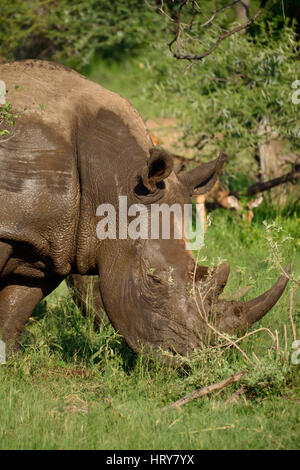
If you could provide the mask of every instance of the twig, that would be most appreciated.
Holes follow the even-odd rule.
[[[276,328],[275,332],[276,338],[276,360],[278,360],[279,356],[279,340],[278,331]]]
[[[247,370],[244,370],[232,375],[226,379],[212,385],[198,389],[188,394],[182,398],[162,408],[163,412],[164,411],[171,408],[176,408],[186,404],[187,403],[192,400],[200,398],[213,392],[218,391],[240,380],[247,372]]]
[[[233,342],[236,347],[236,343],[237,343],[252,335],[257,333],[261,331],[267,331],[273,341],[271,348],[273,347],[276,340],[275,336],[273,334],[270,329],[263,327],[262,327],[250,332],[239,338]],[[229,344],[226,349],[230,348],[233,345]]]
[[[243,192],[247,196],[251,196],[256,194],[262,192],[269,190],[281,184],[289,182],[295,184],[297,179],[300,178],[300,172],[293,171],[288,173],[270,180],[263,182],[259,182],[255,183],[249,187],[245,193],[241,190],[234,191],[229,194],[232,196],[239,197]]]
[[[260,361],[259,359],[253,350],[252,354],[255,359],[259,364]]]
[[[195,303],[200,316],[204,322],[205,322],[209,329],[210,329],[217,335],[223,339],[232,346],[236,347],[239,351],[251,365],[254,365],[250,358],[247,355],[236,343],[227,336],[225,335],[212,325],[208,320],[208,315],[205,309],[204,302],[204,301],[201,290],[198,287],[198,292],[200,299],[202,307],[202,311],[201,309],[198,302],[196,297],[195,282],[196,270],[198,262],[198,258],[199,252],[201,250],[198,250],[197,260],[196,261],[194,270],[193,283],[193,290]],[[205,297],[207,296],[209,292],[212,288],[212,285],[208,292],[206,292]]]
[[[287,354],[287,345],[288,347],[287,342],[287,330],[285,322],[283,326],[284,330],[284,334],[285,346],[285,354]]]
[[[208,327],[210,329],[217,335],[226,341],[230,345],[227,347],[233,346],[237,349],[239,350],[239,351],[251,365],[255,365],[253,363],[246,353],[236,344],[238,342],[232,340],[227,336],[225,335],[212,325],[208,320],[208,315],[205,309],[203,297],[201,292],[199,288],[198,291],[202,306],[202,309],[204,313],[204,316],[203,314],[197,300],[196,295],[195,298],[195,302],[200,316],[206,324]],[[195,286],[194,288],[194,293],[195,291]],[[206,296],[208,293],[207,291]]]
[[[283,365],[285,366],[287,362],[288,358],[288,347],[287,332],[287,328],[285,322],[283,326],[284,330],[284,340],[285,344],[284,351],[284,363]]]
[[[295,342],[297,338],[296,335],[296,329],[295,324],[293,318],[293,303],[294,289],[291,289],[290,294],[290,300],[289,315],[292,329],[293,337],[293,338]]]
[[[278,258],[278,256],[274,247],[272,244],[272,240],[269,238],[267,238],[267,239],[269,243],[270,251],[272,252],[274,260],[276,264],[280,270],[283,276],[284,275],[289,281],[293,282],[294,281],[293,277],[289,274],[287,274],[281,263]]]
[[[230,296],[233,301],[233,299],[235,300],[239,299],[243,297],[251,290],[251,286],[247,286],[238,290]],[[223,295],[222,297],[223,299],[227,299],[227,296]]]
[[[234,0],[232,3],[220,9],[215,11],[209,19],[204,23],[200,25],[200,27],[204,27],[211,23],[217,15],[218,13],[222,12],[235,5],[235,4],[240,2],[240,0]]]

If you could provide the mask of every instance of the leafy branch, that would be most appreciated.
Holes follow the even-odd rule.
[[[157,11],[166,16],[172,23],[176,24],[175,35],[168,45],[171,52],[174,58],[192,61],[197,61],[203,59],[217,49],[222,42],[229,37],[237,33],[245,30],[256,21],[263,12],[268,0],[261,0],[260,5],[255,14],[244,23],[228,30],[221,26],[214,23],[220,14],[238,4],[242,4],[241,0],[235,0],[229,4],[212,12],[207,18],[207,16],[196,0],[185,0],[181,2],[176,12],[174,10],[174,5],[171,9],[171,14],[167,13],[164,0],[156,1],[156,7]],[[212,30],[217,29],[218,33],[211,46],[206,46],[204,51],[197,54],[185,51],[185,44],[188,43],[189,48],[193,48],[192,44],[196,41],[196,43],[201,43],[200,37],[202,29],[210,26]],[[183,18],[184,14],[189,20]],[[206,19],[203,22],[202,18]],[[170,6],[168,2],[169,10]]]

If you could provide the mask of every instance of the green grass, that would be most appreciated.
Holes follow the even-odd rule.
[[[259,332],[239,343],[254,365],[250,365],[237,349],[213,349],[202,352],[191,358],[189,368],[174,369],[142,355],[135,356],[108,323],[100,328],[94,327],[92,311],[85,318],[75,305],[64,283],[38,306],[29,322],[23,339],[21,352],[0,367],[0,449],[298,449],[300,441],[300,388],[299,365],[291,364],[292,333],[289,318],[289,287],[271,312],[255,326],[268,328],[274,333],[278,330],[279,350],[270,349],[272,342],[266,330]],[[245,299],[254,297],[269,288],[279,275],[278,261],[283,263],[292,262],[293,276],[300,276],[300,230],[299,213],[295,210],[281,210],[264,205],[256,209],[252,226],[248,226],[241,215],[225,210],[211,212],[211,223],[206,234],[205,246],[200,253],[200,259],[204,264],[214,265],[225,259],[231,264],[231,274],[225,292],[228,296],[243,286],[251,285],[252,289]],[[162,105],[143,93],[143,84],[147,77],[147,64],[141,68],[139,58],[117,65],[105,63],[94,66],[89,75],[106,87],[130,99],[144,118],[162,116],[174,116],[178,104],[168,100]],[[221,392],[189,403],[180,410],[161,411],[162,407],[193,390],[216,382],[247,367],[248,372],[239,383],[232,385]],[[299,288],[294,297],[293,315],[300,340],[300,298]],[[235,402],[227,401],[242,384],[245,391]],[[287,343],[285,343],[284,324],[287,330]]]
[[[263,331],[248,338],[239,344],[255,364],[251,367],[237,350],[212,350],[203,352],[190,360],[190,369],[175,370],[141,355],[136,357],[109,324],[94,328],[92,312],[84,318],[69,296],[63,283],[58,289],[37,307],[24,335],[22,352],[0,367],[0,449],[294,449],[299,448],[300,426],[300,389],[299,366],[291,364],[291,329],[289,321],[289,295],[288,290],[273,309],[257,326],[263,326],[279,333],[279,356],[274,349],[268,353],[271,343],[270,337]],[[278,269],[271,269],[274,263],[266,261],[270,253],[264,225],[258,219],[250,229],[246,229],[242,220],[237,215],[221,210],[214,213],[206,237],[206,245],[201,254],[211,264],[225,258],[231,263],[232,273],[226,291],[228,295],[243,285],[253,285],[250,297],[257,295],[269,287],[278,275]],[[231,386],[220,393],[187,404],[180,410],[161,411],[162,407],[196,388],[214,383],[244,368],[250,369],[240,383]],[[291,261],[294,273],[299,272],[300,256],[296,236],[299,232],[299,220],[292,217],[286,220],[278,218],[277,223],[286,229],[272,234],[272,240],[279,241],[277,255]],[[300,319],[300,298],[295,295],[293,313],[299,333]],[[226,402],[242,383],[245,387],[244,397],[239,397],[235,403]],[[288,332],[287,355],[285,351],[283,324]]]
[[[160,90],[160,85],[154,82],[153,89],[149,88],[152,79],[153,67],[152,61],[156,60],[159,52],[155,51],[147,51],[146,55],[142,57],[135,57],[120,63],[113,62],[106,60],[96,60],[87,71],[88,75],[90,79],[97,82],[106,88],[130,100],[133,105],[139,112],[144,119],[154,119],[157,117],[176,117],[181,112],[186,110],[187,104],[184,100],[178,100],[176,96],[168,96],[168,99],[163,100],[159,97],[159,93],[163,93],[163,86]]]

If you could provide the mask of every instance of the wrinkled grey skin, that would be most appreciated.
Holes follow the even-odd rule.
[[[7,100],[12,103],[12,111],[20,114],[10,137],[0,142],[0,328],[3,339],[14,349],[34,306],[70,275],[98,275],[99,298],[110,321],[134,351],[138,352],[142,347],[167,350],[185,354],[215,340],[210,324],[227,333],[243,332],[274,305],[284,290],[288,278],[283,275],[267,293],[250,302],[227,301],[217,298],[224,288],[229,272],[229,266],[223,263],[209,275],[207,268],[195,265],[192,253],[187,249],[185,239],[155,240],[98,240],[96,233],[97,222],[96,209],[102,203],[110,203],[117,207],[118,196],[128,196],[128,206],[134,203],[143,203],[148,209],[152,203],[183,204],[190,203],[192,193],[206,193],[214,183],[225,161],[225,155],[221,153],[218,159],[179,176],[173,170],[172,157],[162,149],[153,147],[141,118],[129,102],[70,70],[52,63],[40,61],[25,61],[0,65],[0,79],[4,80],[8,89]]]

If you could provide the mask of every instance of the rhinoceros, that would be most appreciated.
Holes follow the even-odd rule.
[[[219,298],[229,276],[229,266],[225,262],[211,270],[204,266],[197,265],[184,237],[133,238],[113,237],[100,239],[97,235],[97,209],[100,204],[110,204],[116,207],[120,196],[127,196],[128,205],[141,204],[148,210],[152,204],[190,204],[192,195],[207,192],[215,182],[226,158],[222,152],[217,159],[179,175],[173,171],[173,162],[169,152],[153,146],[143,121],[129,101],[91,81],[76,72],[55,63],[37,60],[25,60],[0,65],[0,79],[6,83],[6,101],[11,104],[11,113],[17,114],[16,121],[9,134],[3,134],[0,143],[0,327],[2,338],[10,348],[16,348],[22,332],[35,306],[69,275],[96,275],[101,304],[114,328],[118,330],[133,351],[148,350],[163,350],[184,355],[215,342],[218,331],[229,334],[242,333],[269,311],[282,294],[287,283],[287,276],[283,274],[269,291],[250,301],[230,301]]]

